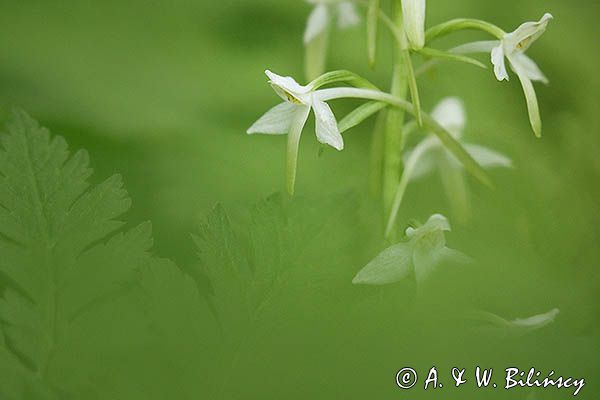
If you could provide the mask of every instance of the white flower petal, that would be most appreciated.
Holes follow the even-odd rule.
[[[352,282],[354,284],[383,285],[397,282],[403,279],[410,273],[412,264],[412,249],[410,243],[399,243],[386,249],[364,267],[354,278]]]
[[[494,71],[496,78],[500,81],[509,80],[509,76],[506,68],[504,52],[502,43],[492,50],[491,55],[491,61],[494,66]]]
[[[518,61],[515,63],[512,58],[510,60],[512,68],[519,78],[525,95],[531,125],[534,132],[537,137],[541,137],[542,131],[542,123],[540,115],[539,106],[535,90],[527,72]]]
[[[450,52],[456,54],[461,54],[484,53],[489,53],[496,47],[500,45],[500,41],[494,40],[496,41],[480,41],[468,43],[450,49]]]
[[[519,64],[519,65],[527,75],[531,81],[538,81],[546,84],[550,83],[548,79],[543,73],[535,62],[530,58],[526,55],[522,53],[517,53],[511,56],[511,62]]]
[[[421,284],[429,278],[429,277],[437,267],[444,263],[466,264],[472,261],[469,257],[458,251],[444,246],[433,248],[426,247],[419,244],[415,244],[413,255],[413,260],[416,278],[418,284]]]
[[[431,114],[434,120],[435,120],[443,127],[451,133],[456,138],[460,137],[465,127],[466,121],[465,109],[462,101],[456,97],[450,97],[442,100],[434,109]]]
[[[552,20],[553,16],[547,12],[538,22],[527,22],[522,24],[514,31],[506,35],[503,41],[505,49],[508,54],[512,54],[514,52],[525,52],[532,44],[536,40],[544,33],[550,20]]]
[[[293,117],[298,107],[300,106],[286,102],[283,102],[272,108],[254,123],[247,131],[248,134],[269,134],[273,135],[280,134],[286,134],[289,132]]]
[[[424,0],[402,0],[402,7],[404,27],[408,40],[412,48],[417,49],[423,48],[425,43],[425,33],[426,1]]]
[[[416,181],[425,177],[432,173],[434,171],[437,164],[437,160],[440,155],[440,150],[442,150],[439,145],[440,141],[436,138],[436,146],[432,148],[420,155],[417,162],[415,163],[410,175],[410,181]],[[417,150],[416,148],[406,153],[407,154],[403,157],[404,161],[405,166],[409,160],[413,159],[413,153]]]
[[[288,136],[287,153],[287,189],[289,194],[293,196],[295,187],[298,153],[299,143],[302,131],[310,112],[310,106],[298,106],[293,116]]]
[[[463,146],[468,153],[476,160],[478,164],[485,168],[492,168],[497,167],[512,168],[513,166],[512,160],[506,156],[489,148],[482,146],[474,144],[463,144]]]
[[[409,236],[417,238],[428,234],[433,232],[440,231],[438,232],[450,231],[451,227],[447,218],[440,214],[433,214],[424,225],[416,229],[412,229],[411,233]],[[408,229],[407,232],[408,235]]]
[[[319,141],[320,142],[331,146],[338,150],[343,150],[344,146],[342,135],[341,135],[334,115],[331,109],[327,103],[317,100],[313,102],[313,108],[315,116],[316,128],[316,135]]]
[[[304,43],[307,44],[315,38],[327,28],[330,20],[328,8],[325,4],[317,4],[314,8],[309,16],[304,34]]]
[[[285,101],[297,104],[303,104],[307,105],[310,101],[310,93],[312,89],[310,86],[303,86],[297,83],[296,80],[289,76],[285,77],[274,73],[266,69],[265,74],[269,77],[269,82],[276,93],[279,96]]]
[[[360,18],[357,12],[355,5],[351,2],[345,1],[346,2],[339,3],[337,7],[338,16],[337,19],[338,28],[343,29],[358,25],[360,22]]]
[[[546,313],[537,315],[528,318],[522,319],[518,318],[510,322],[513,326],[519,328],[534,329],[538,329],[543,327],[549,324],[555,320],[556,316],[561,312],[556,308]]]

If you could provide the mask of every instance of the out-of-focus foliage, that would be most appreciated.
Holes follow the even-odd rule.
[[[544,36],[529,51],[550,79],[550,86],[537,86],[545,137],[536,141],[531,133],[519,82],[497,83],[491,71],[446,62],[418,79],[425,110],[450,95],[463,97],[469,117],[465,140],[492,147],[513,159],[515,170],[493,172],[494,192],[471,181],[471,217],[459,224],[445,198],[443,188],[435,175],[410,187],[399,219],[402,224],[440,212],[454,224],[449,244],[477,260],[472,266],[440,270],[418,293],[411,279],[385,288],[354,287],[350,280],[382,248],[379,201],[366,196],[371,125],[366,123],[345,134],[346,149],[342,152],[325,151],[321,156],[313,135],[305,135],[301,144],[297,193],[300,200],[269,199],[249,212],[249,205],[284,187],[285,138],[245,136],[244,132],[259,115],[278,101],[263,79],[263,69],[302,77],[302,34],[311,6],[300,1],[263,0],[243,1],[29,1],[3,2],[0,14],[0,113],[21,106],[76,147],[89,150],[98,177],[121,173],[134,203],[128,217],[133,227],[150,218],[154,222],[155,252],[175,260],[180,266],[144,255],[149,264],[136,268],[131,289],[82,313],[60,353],[50,381],[61,387],[46,387],[6,334],[0,342],[0,397],[38,399],[59,389],[78,392],[78,399],[129,399],[200,398],[209,393],[226,398],[396,398],[401,395],[392,380],[396,371],[406,365],[418,368],[487,365],[503,368],[513,365],[551,369],[590,379],[583,393],[597,393],[599,317],[600,214],[598,209],[600,168],[599,76],[596,72],[599,2],[582,0],[428,1],[428,25],[463,16],[490,20],[508,31],[549,11],[556,17]],[[390,40],[382,29],[378,38],[376,70],[368,69],[364,26],[330,34],[329,69],[351,69],[386,89],[390,74]],[[469,324],[454,316],[473,306],[493,312],[510,321],[560,307],[555,323],[528,336],[499,340],[471,333]],[[227,265],[213,249],[230,236],[236,237],[238,258],[252,280],[244,282],[252,303],[238,291],[223,300],[213,282]],[[190,231],[203,238],[196,225],[218,201],[227,211],[229,228],[211,234],[198,263]],[[235,305],[256,306],[271,298],[261,309],[258,330],[227,331],[228,343],[238,343],[240,351],[221,352],[222,329],[249,314]],[[485,37],[466,33],[435,42],[441,48]],[[444,392],[448,397],[481,398],[481,392],[466,388],[460,392]],[[331,106],[342,116],[359,104],[342,101]],[[133,266],[113,254],[104,261],[111,267],[126,264],[123,273]],[[501,392],[489,398],[525,398],[526,392]],[[538,399],[563,398],[563,392],[538,392]],[[414,398],[436,398],[440,395],[414,391]],[[140,245],[122,257],[134,257],[146,249]],[[108,245],[102,240],[84,251]],[[9,258],[0,252],[0,265]]]

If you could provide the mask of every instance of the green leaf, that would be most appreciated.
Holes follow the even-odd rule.
[[[370,0],[369,2],[367,14],[367,37],[368,57],[368,61],[371,68],[375,66],[377,50],[378,26],[378,18],[380,10],[380,0]]]
[[[426,47],[416,51],[420,54],[426,57],[434,58],[444,60],[452,61],[461,62],[476,66],[483,69],[487,69],[487,66],[475,59],[467,56],[462,55],[444,51]]]
[[[0,339],[0,398],[8,400],[34,399],[39,400],[58,400],[58,398],[47,385],[42,382],[38,377],[34,376],[6,346]]]
[[[124,225],[118,218],[129,209],[130,203],[119,176],[114,176],[92,188],[87,181],[92,172],[88,165],[88,155],[82,151],[71,155],[63,138],[53,136],[23,112],[15,112],[6,132],[0,136],[0,273],[5,279],[7,286],[0,301],[0,316],[1,326],[21,371],[25,371],[60,390],[63,383],[59,378],[69,373],[61,367],[60,359],[85,338],[73,337],[78,319],[91,313],[95,307],[121,294],[136,278],[136,270],[152,260],[148,252],[152,244],[150,224],[146,223],[127,231],[114,233]],[[7,368],[7,352],[5,348],[0,355],[0,368]],[[10,375],[0,374],[0,387],[8,388]]]
[[[387,104],[380,102],[374,101],[372,102],[368,102],[363,104],[348,114],[338,123],[338,127],[341,133],[343,133],[355,127],[373,115],[377,113],[386,107],[387,107]]]
[[[345,70],[338,70],[325,73],[311,82],[308,86],[312,86],[314,90],[324,86],[336,83],[346,83],[356,87],[363,88],[372,89],[377,90],[377,87],[367,80],[356,74],[352,72]]]

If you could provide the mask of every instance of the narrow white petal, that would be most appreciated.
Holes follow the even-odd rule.
[[[269,134],[273,135],[282,134],[286,134],[289,132],[293,117],[296,111],[299,106],[287,102],[283,102],[272,108],[254,123],[247,131],[248,134]]]
[[[287,153],[287,189],[289,194],[293,196],[295,187],[298,153],[299,143],[302,131],[310,112],[310,106],[298,106],[292,120],[288,136]]]
[[[522,319],[518,318],[510,322],[514,327],[532,329],[538,329],[543,327],[549,324],[554,321],[556,317],[559,313],[559,309],[556,308],[546,313],[537,315],[527,318]]]
[[[434,109],[431,115],[438,123],[452,134],[455,138],[459,138],[466,125],[466,115],[463,102],[458,97],[450,97],[442,100]]]
[[[536,136],[541,138],[542,130],[542,124],[537,97],[533,84],[526,71],[521,64],[519,64],[518,59],[514,60],[512,58],[509,60],[512,68],[519,78],[525,95],[531,126]]]
[[[522,53],[517,53],[510,57],[513,63],[518,63],[527,75],[531,81],[538,81],[546,84],[550,83],[548,79],[533,60],[526,55]]]
[[[338,18],[337,20],[338,28],[343,29],[358,25],[360,22],[360,17],[357,12],[356,8],[354,4],[346,1],[341,3],[337,5]]]
[[[498,81],[509,80],[509,76],[506,68],[505,61],[505,57],[502,43],[492,50],[491,55],[491,61],[494,66],[494,72]]]
[[[450,53],[461,54],[484,53],[489,53],[496,47],[500,45],[500,41],[480,41],[468,43],[450,49]]]
[[[472,318],[484,324],[483,328],[487,330],[491,329],[503,335],[523,335],[544,327],[552,323],[560,312],[559,308],[556,308],[546,313],[526,318],[519,318],[509,321],[495,314],[484,311],[477,311],[473,313]],[[490,328],[485,328],[487,324]]]
[[[492,168],[497,167],[512,168],[513,164],[512,160],[506,156],[489,148],[482,146],[474,144],[463,144],[463,146],[468,153],[476,160],[478,164],[485,168]]]
[[[426,0],[402,0],[402,6],[404,26],[405,31],[412,48],[419,49],[424,47],[425,41],[425,32]]]
[[[319,141],[320,142],[331,146],[338,150],[343,150],[344,146],[343,138],[339,131],[335,117],[331,109],[327,103],[318,100],[313,102],[313,108],[315,116],[316,128],[316,135]]]
[[[310,42],[327,28],[329,23],[329,14],[328,7],[323,4],[319,4],[314,8],[309,16],[304,34],[304,42],[305,44]]]
[[[354,278],[352,284],[383,285],[397,282],[405,278],[410,273],[412,265],[412,246],[408,243],[399,243],[386,249],[364,267]]]

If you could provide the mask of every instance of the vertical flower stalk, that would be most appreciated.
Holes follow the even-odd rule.
[[[402,159],[402,155],[404,144],[402,127],[404,126],[405,114],[403,110],[397,109],[393,109],[388,112],[385,134],[384,149],[382,187],[382,191],[384,210],[384,215],[388,215],[391,209],[396,189],[401,179],[403,164]],[[405,99],[408,91],[408,76],[403,58],[405,49],[401,49],[401,44],[396,42],[394,50],[394,61],[391,94],[398,98]],[[400,31],[403,25],[403,14],[402,9],[403,5],[401,0],[394,0],[394,22]]]

